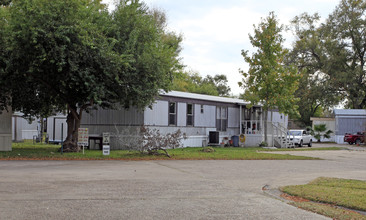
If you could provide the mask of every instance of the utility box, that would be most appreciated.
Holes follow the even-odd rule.
[[[103,145],[103,155],[107,156],[110,155],[110,145]]]

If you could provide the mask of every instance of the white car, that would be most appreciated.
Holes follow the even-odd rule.
[[[288,138],[296,145],[300,147],[301,147],[304,145],[308,145],[308,147],[311,147],[312,145],[312,136],[305,130],[289,130],[288,133]]]

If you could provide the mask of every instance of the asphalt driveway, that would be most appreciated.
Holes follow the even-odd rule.
[[[304,184],[320,176],[350,178],[366,180],[366,151],[343,151],[289,152],[283,152],[299,155],[310,155],[323,158],[326,160],[296,161],[164,161],[8,161],[0,161],[0,219],[325,219],[325,217],[298,209],[268,196],[262,192],[262,186],[267,185],[274,187],[292,184]]]

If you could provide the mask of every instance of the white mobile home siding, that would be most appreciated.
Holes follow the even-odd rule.
[[[283,125],[281,126],[287,127],[288,121],[288,117],[284,114],[274,110],[273,113],[273,119],[271,120],[271,115],[272,115],[271,111],[268,111],[268,121],[272,121],[272,122],[276,123],[280,123]]]
[[[168,105],[169,105],[168,101],[164,101],[158,100],[153,104],[152,109],[148,108],[145,109],[144,114],[144,125],[151,126],[168,126]]]
[[[337,126],[336,135],[343,135],[346,133],[354,133],[364,131],[366,127],[366,118],[362,118],[361,117],[357,118],[337,118],[336,123],[337,123],[336,126]]]
[[[13,115],[12,120],[12,140],[15,141],[32,140],[34,135],[38,135],[38,129],[37,127],[38,123],[38,119],[34,119],[34,120],[30,122],[22,117],[22,114],[18,113],[17,113]]]
[[[52,116],[47,118],[47,133],[49,136],[49,140],[59,142],[65,140],[67,135],[67,129],[66,116],[64,115],[59,115],[55,116]]]
[[[194,123],[195,127],[210,127],[215,128],[216,126],[216,106],[208,105],[203,105],[203,113],[201,113],[201,105],[199,104],[195,104],[194,107]]]
[[[178,128],[180,126],[186,126],[187,116],[187,105],[186,103],[182,103],[178,102],[177,105],[177,124]]]
[[[228,110],[228,128],[239,128],[240,116],[240,109],[238,107],[236,108],[229,107]]]

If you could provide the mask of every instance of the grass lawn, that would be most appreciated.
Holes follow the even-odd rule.
[[[108,156],[103,156],[101,150],[85,150],[85,155],[81,152],[77,153],[67,153],[61,154],[58,150],[61,145],[35,144],[27,142],[23,143],[13,143],[12,150],[11,152],[0,152],[0,160],[104,160],[112,159],[119,160],[307,160],[318,159],[310,157],[274,154],[259,152],[264,150],[261,148],[240,148],[236,147],[228,148],[214,148],[216,152],[203,152],[201,148],[186,148],[172,149],[168,150],[169,154],[173,157],[169,158],[165,156],[155,156],[143,154],[137,151],[119,150],[111,150],[111,154]]]
[[[353,209],[366,211],[366,181],[321,177],[305,185],[286,186],[281,188],[282,191],[288,194],[306,199],[312,201],[324,203]],[[366,219],[366,216],[351,211],[347,211],[328,205],[309,202],[295,202],[294,205],[301,208],[319,213],[335,219]]]
[[[260,151],[271,151],[269,152],[273,151],[275,152],[278,151],[316,151],[333,150],[342,150],[346,148],[338,147],[330,147],[314,148],[303,147],[301,148],[288,148],[272,149],[262,149],[262,147]]]

